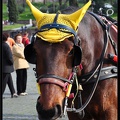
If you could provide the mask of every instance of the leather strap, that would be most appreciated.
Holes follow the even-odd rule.
[[[99,81],[104,80],[110,78],[117,77],[117,72],[118,74],[117,67],[115,66],[109,66],[111,67],[106,67],[101,69],[100,77]],[[84,84],[94,83],[96,81],[96,77],[98,73],[98,71],[97,71],[92,78],[88,81],[87,80],[89,77],[93,72],[91,72],[78,78],[79,79],[79,83],[83,85]]]
[[[70,84],[71,84],[73,83],[69,80],[59,76],[57,76],[53,74],[44,74],[42,75],[37,78],[37,82],[39,82],[41,78],[54,78],[58,80],[63,80],[61,81],[68,82]]]

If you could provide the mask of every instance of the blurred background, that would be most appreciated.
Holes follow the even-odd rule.
[[[10,37],[11,35],[12,39],[17,32],[21,32],[28,31],[29,33],[29,38],[31,38],[32,34],[37,30],[36,25],[35,19],[34,18],[30,10],[30,9],[26,3],[26,0],[2,0],[2,19],[3,31],[10,33]],[[34,6],[38,8],[40,10],[45,13],[56,13],[57,11],[61,11],[67,8],[68,7],[73,6],[77,8],[77,9],[81,8],[84,4],[88,2],[88,0],[30,0]],[[103,14],[109,16],[114,19],[117,20],[118,6],[118,0],[93,0],[92,3],[91,7],[88,9],[91,11],[98,14]]]

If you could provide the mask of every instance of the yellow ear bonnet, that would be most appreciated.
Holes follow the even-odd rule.
[[[76,31],[77,31],[77,28],[80,22],[84,16],[87,10],[91,4],[91,0],[89,0],[89,2],[82,7],[82,8],[77,11],[73,13],[68,15],[69,14],[59,14],[57,19],[57,23],[60,24],[67,26],[71,28]],[[37,33],[37,36],[46,41],[51,42],[58,42],[62,41],[66,38],[73,36],[75,36],[71,33],[66,33],[58,30],[54,28],[50,29],[48,31],[40,32]],[[26,0],[26,2],[29,6],[36,20],[38,29],[40,29],[43,25],[48,24],[52,24],[56,15],[57,14],[53,14],[43,13],[33,6],[29,0]]]

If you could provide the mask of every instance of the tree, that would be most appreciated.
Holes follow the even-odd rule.
[[[69,6],[73,6],[78,7],[78,3],[77,0],[69,0]]]
[[[23,8],[25,11],[25,6],[26,2],[27,1],[23,0]]]
[[[18,16],[18,10],[16,2],[16,0],[8,0],[8,10],[9,14],[8,12],[9,20],[11,22],[17,22]]]
[[[62,0],[59,0],[59,4],[61,8],[62,2]]]
[[[46,4],[46,0],[44,0],[43,3]]]

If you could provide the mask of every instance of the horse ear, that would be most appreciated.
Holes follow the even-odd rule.
[[[25,59],[30,63],[32,64],[36,64],[36,58],[35,51],[33,47],[33,44],[30,44],[26,46],[24,50]]]
[[[75,25],[76,23],[76,29],[77,27],[84,16],[87,10],[91,4],[91,0],[89,0],[89,2],[85,4],[82,8],[73,13],[69,15],[68,16],[70,20],[74,22]]]
[[[34,16],[37,22],[37,24],[44,15],[44,13],[43,13],[37,9],[37,8],[33,6],[29,0],[26,0],[26,2],[30,8],[32,12],[32,13]]]

